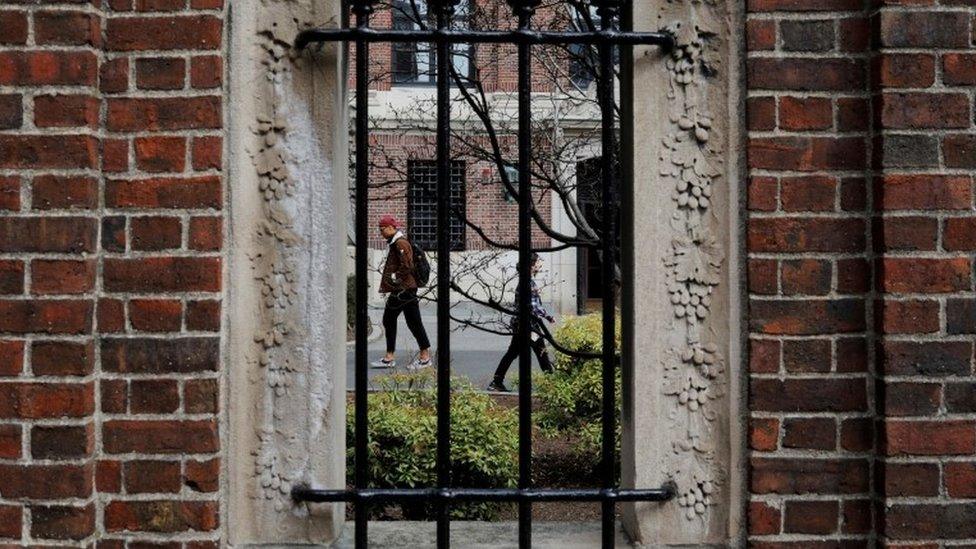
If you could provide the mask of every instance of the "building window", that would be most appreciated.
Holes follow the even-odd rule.
[[[437,166],[434,160],[410,160],[408,164],[408,226],[411,239],[423,248],[429,250],[435,250],[437,246]],[[465,207],[465,162],[452,160],[450,190],[452,214],[449,220],[450,241],[451,249],[456,251],[465,250],[465,227],[464,223]]]
[[[436,50],[434,45],[429,43],[401,43],[393,43],[392,56],[392,80],[394,84],[407,85],[431,85],[436,83]],[[427,0],[395,0],[392,7],[393,21],[393,28],[399,30],[417,30],[424,26],[435,26],[436,22],[433,14],[427,10]],[[470,44],[454,44],[452,48],[452,60],[455,70],[464,78],[474,78],[474,46]],[[470,2],[466,0],[458,5],[453,21],[453,29],[469,29]]]

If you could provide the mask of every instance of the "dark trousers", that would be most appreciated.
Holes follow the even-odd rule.
[[[408,327],[415,338],[421,350],[430,348],[430,343],[423,325],[419,308],[419,302],[416,290],[406,290],[398,293],[392,292],[387,299],[384,311],[383,321],[386,337],[386,346],[387,352],[391,353],[395,352],[398,320],[399,315],[403,313]]]
[[[509,346],[506,352],[503,356],[498,366],[494,375],[494,380],[499,381],[503,381],[511,365],[518,357],[520,352],[519,345],[519,334],[516,326]],[[532,342],[530,339],[530,346],[537,358],[541,369],[545,372],[549,372],[553,369],[546,350],[545,341],[542,337],[540,337]]]

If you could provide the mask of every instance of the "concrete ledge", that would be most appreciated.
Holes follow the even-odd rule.
[[[590,549],[600,546],[600,522],[567,522],[533,521],[533,548]],[[514,521],[496,522],[456,521],[451,524],[451,546],[456,548],[489,549],[517,548],[518,523]],[[405,521],[374,521],[369,523],[369,546],[380,548],[417,548],[436,547],[435,522]],[[353,523],[346,522],[341,538],[331,547],[335,549],[353,548]],[[615,547],[633,547],[618,523]]]

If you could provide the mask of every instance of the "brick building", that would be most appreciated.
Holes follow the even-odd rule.
[[[322,539],[329,512],[289,507],[286,486],[303,478],[271,473],[296,452],[274,454],[276,432],[255,428],[269,409],[239,393],[266,364],[241,358],[256,336],[237,327],[271,314],[277,303],[313,290],[278,285],[267,295],[239,284],[264,272],[230,260],[255,236],[242,204],[272,202],[278,188],[258,161],[261,188],[242,166],[269,150],[280,131],[273,113],[244,119],[237,114],[262,101],[257,86],[307,75],[336,79],[328,70],[315,71],[331,54],[291,61],[286,49],[296,30],[334,15],[326,2],[187,0],[12,0],[0,7],[0,493],[0,542],[11,546],[212,547],[231,541]],[[732,152],[742,151],[743,206],[724,225],[733,243],[741,225],[743,249],[725,256],[725,265],[742,264],[743,284],[725,286],[741,303],[727,311],[725,329],[748,340],[740,354],[729,353],[730,380],[742,378],[742,391],[730,390],[726,427],[734,460],[726,469],[728,518],[709,523],[710,541],[770,549],[793,547],[962,547],[976,545],[976,402],[974,369],[976,216],[972,171],[976,164],[974,14],[972,0],[864,1],[860,0],[641,1],[634,9],[658,9],[647,28],[683,21],[682,38],[713,12],[729,60],[714,73],[728,78],[730,104],[709,100],[713,118],[727,121]],[[269,221],[259,233],[300,249],[303,245]],[[660,77],[637,87],[636,106],[669,82]],[[335,220],[309,217],[307,235],[345,221],[338,207]],[[282,525],[248,537],[267,523],[239,509],[248,504],[265,511],[264,520]],[[275,321],[263,341],[266,351],[287,335]],[[325,431],[316,423],[279,446],[301,442]],[[640,156],[657,157],[656,139],[634,143]],[[290,103],[318,117],[328,94],[317,103]],[[338,276],[312,287],[346,291]],[[341,434],[337,437],[321,452],[342,455]],[[638,393],[631,404],[637,408],[653,399]],[[649,272],[664,268],[657,260],[640,265]],[[311,155],[288,164],[299,172]],[[268,277],[305,276],[286,269]],[[333,135],[348,137],[344,120]],[[303,385],[288,387],[292,401]]]

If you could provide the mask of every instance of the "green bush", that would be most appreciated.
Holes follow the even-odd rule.
[[[539,403],[536,420],[543,433],[552,436],[569,433],[580,438],[575,450],[583,456],[590,458],[594,465],[600,461],[602,396],[602,360],[598,358],[579,358],[555,352],[554,370],[551,374],[538,376],[534,382]],[[553,337],[561,346],[574,351],[586,353],[602,353],[602,317],[599,313],[582,316],[565,318],[554,332]],[[619,413],[621,405],[621,378],[619,367],[616,372],[615,393],[617,416],[617,444],[619,448]],[[616,347],[620,349],[620,324],[618,319],[616,326]]]
[[[430,487],[436,485],[436,454],[437,442],[436,391],[431,387],[432,373],[419,374],[396,374],[375,380],[383,390],[369,394],[368,480],[371,487],[384,488]],[[457,379],[452,382],[451,435],[452,482],[455,486],[483,488],[515,488],[517,481],[518,445],[518,421],[516,411],[498,406],[487,394],[475,392],[471,385]],[[476,503],[451,506],[452,518],[472,520],[492,520],[496,515],[502,504]],[[412,505],[401,508],[405,519],[424,520],[435,516],[431,506]],[[347,440],[354,440],[354,406],[347,411]],[[354,471],[354,448],[350,446],[347,455],[349,475]],[[383,509],[370,509],[375,517]]]

